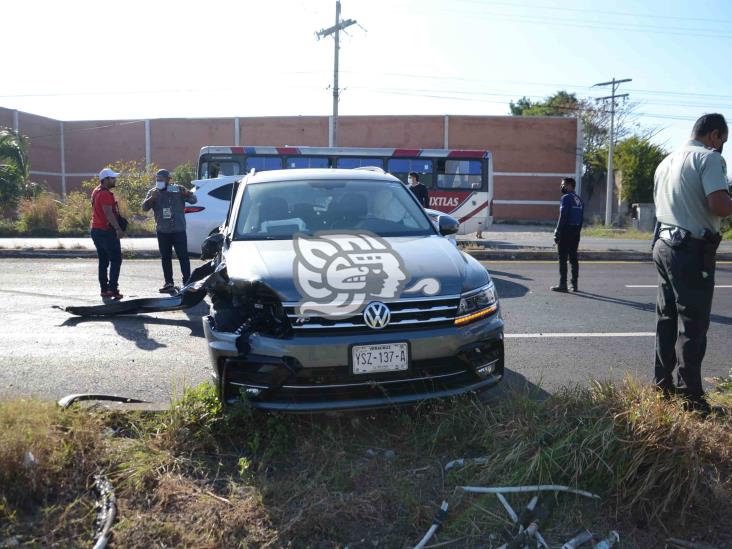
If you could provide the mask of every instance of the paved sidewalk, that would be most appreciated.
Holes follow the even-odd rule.
[[[480,260],[556,260],[556,250],[553,240],[553,227],[496,224],[482,234],[484,238],[478,240],[475,234],[459,236],[457,241],[469,253]],[[91,238],[0,238],[0,257],[47,257],[52,258],[95,257],[96,253]],[[650,241],[615,238],[582,237],[579,250],[581,260],[624,260],[651,261]],[[156,238],[124,238],[122,242],[123,253],[129,257],[140,258],[159,258]],[[718,255],[719,260],[732,260],[732,241],[722,241]]]

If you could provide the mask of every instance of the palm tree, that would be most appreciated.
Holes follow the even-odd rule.
[[[9,128],[0,128],[0,208],[7,207],[14,207],[23,193],[29,177],[28,146],[28,138]]]
[[[0,128],[0,165],[5,166],[10,164],[15,169],[25,182],[29,176],[29,167],[27,151],[28,151],[28,138],[9,128]]]

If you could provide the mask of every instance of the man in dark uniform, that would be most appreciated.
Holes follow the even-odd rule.
[[[419,182],[419,174],[415,172],[410,172],[408,175],[409,188],[415,196],[420,204],[425,208],[429,208],[429,197],[427,187],[423,184]]]
[[[563,178],[561,185],[562,198],[560,204],[560,213],[558,222],[554,235],[554,240],[558,248],[560,280],[558,285],[551,287],[551,291],[567,292],[567,259],[569,259],[572,271],[570,288],[572,292],[578,292],[578,277],[579,267],[577,253],[583,221],[584,205],[579,196],[575,193],[576,183],[573,178]]]
[[[688,408],[707,414],[711,408],[704,396],[701,373],[701,364],[705,354],[714,287],[716,250],[721,239],[719,232],[721,219],[732,214],[732,200],[729,195],[724,161],[721,153],[728,136],[728,127],[722,114],[706,114],[696,121],[691,139],[664,159],[655,172],[654,198],[658,222],[653,247],[653,257],[659,276],[657,312],[655,367],[655,385],[665,395],[678,394],[685,399]],[[673,381],[673,373],[678,365],[677,386]]]

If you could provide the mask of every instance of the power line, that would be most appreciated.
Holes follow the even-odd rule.
[[[651,18],[655,20],[662,19],[688,21],[698,21],[723,25],[732,23],[732,20],[725,20],[710,18],[679,16],[663,15],[656,13],[645,13],[599,10],[584,8],[573,8],[544,5],[491,1],[490,4],[512,7],[523,7],[556,11],[565,11],[581,13],[590,13],[604,15],[615,15],[623,17],[640,17]],[[459,0],[463,3],[477,5],[484,3],[467,0]]]

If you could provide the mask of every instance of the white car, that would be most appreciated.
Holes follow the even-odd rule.
[[[234,176],[224,176],[212,179],[197,180],[192,182],[197,199],[197,203],[185,207],[187,240],[189,255],[196,257],[200,256],[202,242],[214,232],[226,219],[234,183],[243,176],[238,175]],[[437,210],[425,209],[432,222],[437,226],[439,217],[446,214]],[[451,234],[446,237],[453,245],[457,246],[455,234]]]
[[[196,257],[200,256],[202,243],[209,235],[216,231],[225,220],[229,207],[234,182],[243,176],[225,176],[212,179],[197,180],[192,182],[194,186],[193,191],[196,195],[197,203],[193,205],[187,205],[185,209],[187,241],[189,255]]]

